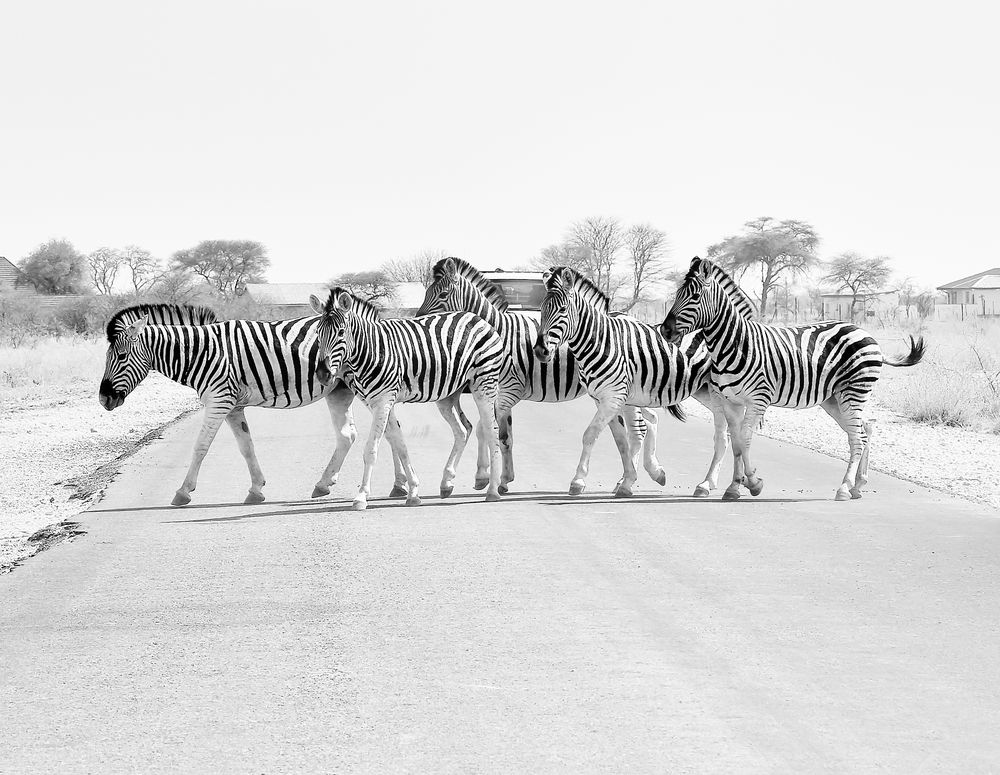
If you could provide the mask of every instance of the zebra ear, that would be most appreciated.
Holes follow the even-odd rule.
[[[448,257],[443,260],[441,267],[443,276],[453,279],[457,276],[458,272],[457,266],[455,261],[452,257]]]
[[[148,315],[144,315],[131,322],[126,330],[126,334],[131,337],[138,335],[141,332],[148,322]]]
[[[701,260],[699,262],[699,267],[698,271],[703,280],[707,281],[711,279],[712,273],[712,268],[710,262]]]
[[[354,298],[348,293],[341,293],[337,298],[337,303],[345,312],[350,310],[353,304]]]
[[[320,315],[325,314],[325,303],[314,294],[309,297],[310,305],[314,312]]]

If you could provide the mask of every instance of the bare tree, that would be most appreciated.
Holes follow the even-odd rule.
[[[117,274],[123,263],[123,256],[120,250],[107,247],[99,247],[87,256],[87,260],[90,272],[91,281],[98,292],[105,295],[111,295]]]
[[[648,224],[638,224],[630,227],[625,233],[623,239],[628,255],[630,272],[623,285],[627,285],[630,296],[622,308],[622,312],[628,312],[638,303],[648,301],[648,290],[667,279],[667,268],[664,261],[668,248],[666,233]]]
[[[146,250],[134,245],[128,245],[122,250],[123,263],[129,270],[131,274],[131,280],[136,294],[148,290],[156,280],[160,272],[160,262]]]
[[[530,262],[535,269],[543,272],[553,267],[565,266],[575,269],[588,277],[592,266],[592,259],[588,249],[568,241],[545,247],[537,257]]]
[[[720,263],[722,267],[740,277],[753,268],[758,268],[760,273],[759,311],[762,318],[766,316],[769,297],[773,289],[786,277],[801,276],[820,263],[814,251],[820,239],[811,225],[795,220],[776,221],[768,216],[745,223],[745,233],[728,237],[721,242],[709,247],[707,253],[708,257]]]
[[[389,280],[396,283],[413,282],[420,282],[425,288],[430,286],[433,281],[433,267],[440,260],[449,256],[445,251],[428,249],[407,258],[400,258],[387,260],[380,266],[379,271]]]
[[[583,253],[590,261],[589,271],[584,272],[604,293],[610,295],[614,267],[618,253],[625,243],[624,231],[619,221],[614,218],[603,216],[592,216],[573,223],[568,231],[567,238],[568,242],[582,249]]]
[[[383,301],[391,301],[395,298],[397,286],[396,282],[387,277],[383,271],[363,271],[359,272],[344,273],[331,280],[331,286],[339,286],[349,291],[358,297],[377,304]]]
[[[206,296],[210,295],[204,284],[196,283],[191,273],[183,269],[173,269],[162,273],[156,277],[153,283],[148,289],[155,298],[163,303],[176,304],[188,304],[200,301]]]
[[[853,252],[846,252],[831,259],[826,265],[826,270],[822,279],[832,284],[837,291],[848,290],[852,295],[850,315],[853,322],[855,316],[855,308],[859,298],[883,288],[891,274],[890,259],[883,256],[867,258]]]

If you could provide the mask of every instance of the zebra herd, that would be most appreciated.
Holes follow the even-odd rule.
[[[614,495],[630,497],[637,480],[637,458],[652,478],[663,486],[667,475],[655,457],[658,406],[683,420],[680,402],[691,396],[711,410],[714,420],[713,458],[694,496],[705,497],[717,487],[720,466],[732,437],[734,473],[723,499],[738,499],[743,485],[755,496],[764,488],[750,454],[753,433],[769,406],[800,408],[821,405],[847,433],[851,458],[836,500],[859,498],[866,480],[871,429],[861,414],[882,365],[911,366],[922,360],[924,343],[911,338],[909,355],[886,360],[873,337],[851,324],[827,322],[791,327],[757,323],[753,304],[729,275],[712,262],[695,258],[662,325],[656,327],[610,311],[609,299],[592,283],[570,267],[553,267],[546,275],[541,321],[511,311],[496,286],[465,261],[449,257],[437,263],[423,303],[413,318],[383,319],[374,306],[337,287],[324,298],[310,297],[316,316],[284,321],[218,320],[212,310],[193,306],[139,305],[118,311],[107,324],[108,352],[98,398],[107,410],[117,409],[152,369],[197,391],[206,411],[188,471],[172,502],[176,507],[190,502],[203,459],[224,420],[231,427],[252,480],[246,503],[262,503],[264,480],[244,412],[245,407],[293,408],[326,399],[334,424],[336,447],[311,495],[327,496],[357,435],[350,406],[357,395],[372,412],[371,431],[364,450],[364,475],[353,507],[366,509],[380,439],[385,435],[393,456],[395,478],[390,497],[405,497],[407,505],[420,505],[419,486],[394,409],[397,402],[435,402],[455,437],[439,484],[442,498],[452,494],[457,465],[474,428],[459,404],[463,392],[471,393],[478,409],[476,489],[486,489],[486,501],[498,500],[514,479],[512,408],[520,401],[559,402],[590,394],[598,411],[585,431],[580,460],[570,486],[570,494],[583,493],[595,439],[609,424],[624,470]]]

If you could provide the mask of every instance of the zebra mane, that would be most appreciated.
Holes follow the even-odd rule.
[[[488,301],[500,311],[504,312],[508,310],[508,303],[505,296],[495,284],[487,278],[475,267],[465,260],[457,257],[450,257],[439,260],[433,267],[433,281],[436,282],[445,276],[445,266],[448,261],[453,262],[458,274],[463,277],[486,297]]]
[[[339,309],[336,300],[339,295],[345,294],[351,297],[353,301],[351,311],[363,320],[370,322],[378,321],[381,317],[379,308],[367,300],[361,298],[349,290],[339,286],[335,286],[330,288],[324,307],[325,314],[328,314]]]
[[[153,325],[205,325],[218,322],[218,317],[215,311],[209,308],[201,306],[168,304],[160,303],[145,303],[121,309],[114,314],[108,322],[106,332],[108,341],[111,342],[121,327],[126,326],[144,316],[148,316]]]
[[[550,273],[545,282],[547,290],[560,285],[566,288],[571,288],[577,292],[583,300],[590,304],[605,314],[610,314],[610,300],[593,282],[572,268],[563,266],[549,268]]]
[[[711,260],[694,258],[684,280],[685,283],[698,271],[699,265],[708,267],[711,278],[718,284],[740,314],[744,317],[754,319],[757,314],[756,306],[739,285],[723,268]]]

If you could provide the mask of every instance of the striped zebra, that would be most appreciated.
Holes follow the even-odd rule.
[[[588,391],[598,402],[597,412],[584,434],[581,457],[569,491],[573,496],[584,491],[594,442],[611,418],[625,406],[662,407],[679,419],[685,418],[678,403],[692,396],[712,411],[714,419],[714,453],[707,475],[695,488],[694,497],[706,497],[717,485],[719,469],[727,448],[726,422],[720,407],[711,398],[707,384],[710,365],[708,351],[700,334],[692,334],[678,347],[660,337],[657,327],[637,321],[627,316],[610,314],[609,299],[588,279],[572,268],[554,266],[547,275],[540,330],[535,345],[535,352],[540,359],[549,358],[554,349],[565,343],[577,359],[582,380]],[[628,469],[616,495],[630,496],[636,479],[635,469]],[[746,299],[746,314],[752,314],[752,307]]]
[[[502,361],[503,344],[497,332],[481,318],[468,313],[449,313],[409,319],[373,319],[362,312],[371,305],[340,288],[333,288],[325,301],[311,295],[312,308],[322,317],[317,334],[322,362],[319,379],[326,381],[340,375],[373,413],[371,432],[364,453],[364,476],[353,505],[357,509],[366,509],[379,440],[384,432],[399,434],[399,428],[385,425],[395,402],[434,402],[451,426],[456,438],[441,481],[441,497],[447,497],[454,488],[455,470],[468,438],[468,428],[462,429],[451,414],[463,391],[468,386],[475,400],[489,448],[488,471],[480,467],[475,478],[488,481],[487,501],[499,500],[500,456],[495,406]],[[408,504],[419,505],[418,482],[406,456],[403,460],[409,487]]]
[[[842,483],[836,493],[836,501],[862,497],[860,487],[867,482],[868,450],[872,427],[862,419],[863,408],[884,364],[910,367],[920,362],[924,353],[924,341],[910,338],[910,353],[898,360],[884,358],[876,340],[860,328],[847,323],[831,321],[795,326],[771,326],[740,317],[717,278],[726,274],[711,262],[695,258],[660,329],[663,335],[674,342],[694,329],[702,329],[712,355],[711,388],[723,405],[733,441],[734,477],[723,498],[728,501],[740,498],[740,486],[745,483],[752,495],[759,495],[764,485],[751,461],[750,450],[754,431],[770,406],[800,409],[820,405],[842,427],[848,437],[850,460]]]
[[[433,268],[433,281],[426,291],[423,303],[415,314],[419,316],[444,312],[469,312],[479,316],[496,329],[504,343],[505,361],[501,376],[496,407],[503,464],[499,491],[506,494],[510,482],[514,480],[512,408],[520,401],[561,402],[576,399],[585,393],[575,358],[565,345],[558,348],[549,361],[543,361],[535,356],[533,346],[538,334],[538,321],[530,316],[510,311],[503,293],[474,267],[462,259],[449,257],[438,261]],[[653,479],[663,486],[667,475],[655,457],[657,416],[628,406],[610,427],[625,468],[631,451],[642,445],[645,469]],[[485,453],[484,445],[480,443],[480,459]]]
[[[100,403],[109,411],[117,409],[152,369],[197,391],[206,411],[188,472],[171,503],[176,506],[189,504],[203,459],[224,419],[230,425],[250,472],[251,487],[245,503],[260,503],[265,499],[261,489],[265,483],[244,413],[245,407],[291,408],[306,405],[325,397],[336,431],[337,448],[313,491],[313,497],[327,495],[357,434],[350,408],[354,396],[343,382],[328,387],[320,383],[316,375],[319,348],[316,333],[319,317],[275,322],[232,320],[218,323],[214,311],[200,307],[143,304],[118,311],[107,325],[108,348],[105,371],[99,390]],[[397,482],[390,496],[406,495],[405,478],[399,458],[402,453],[393,448]]]

